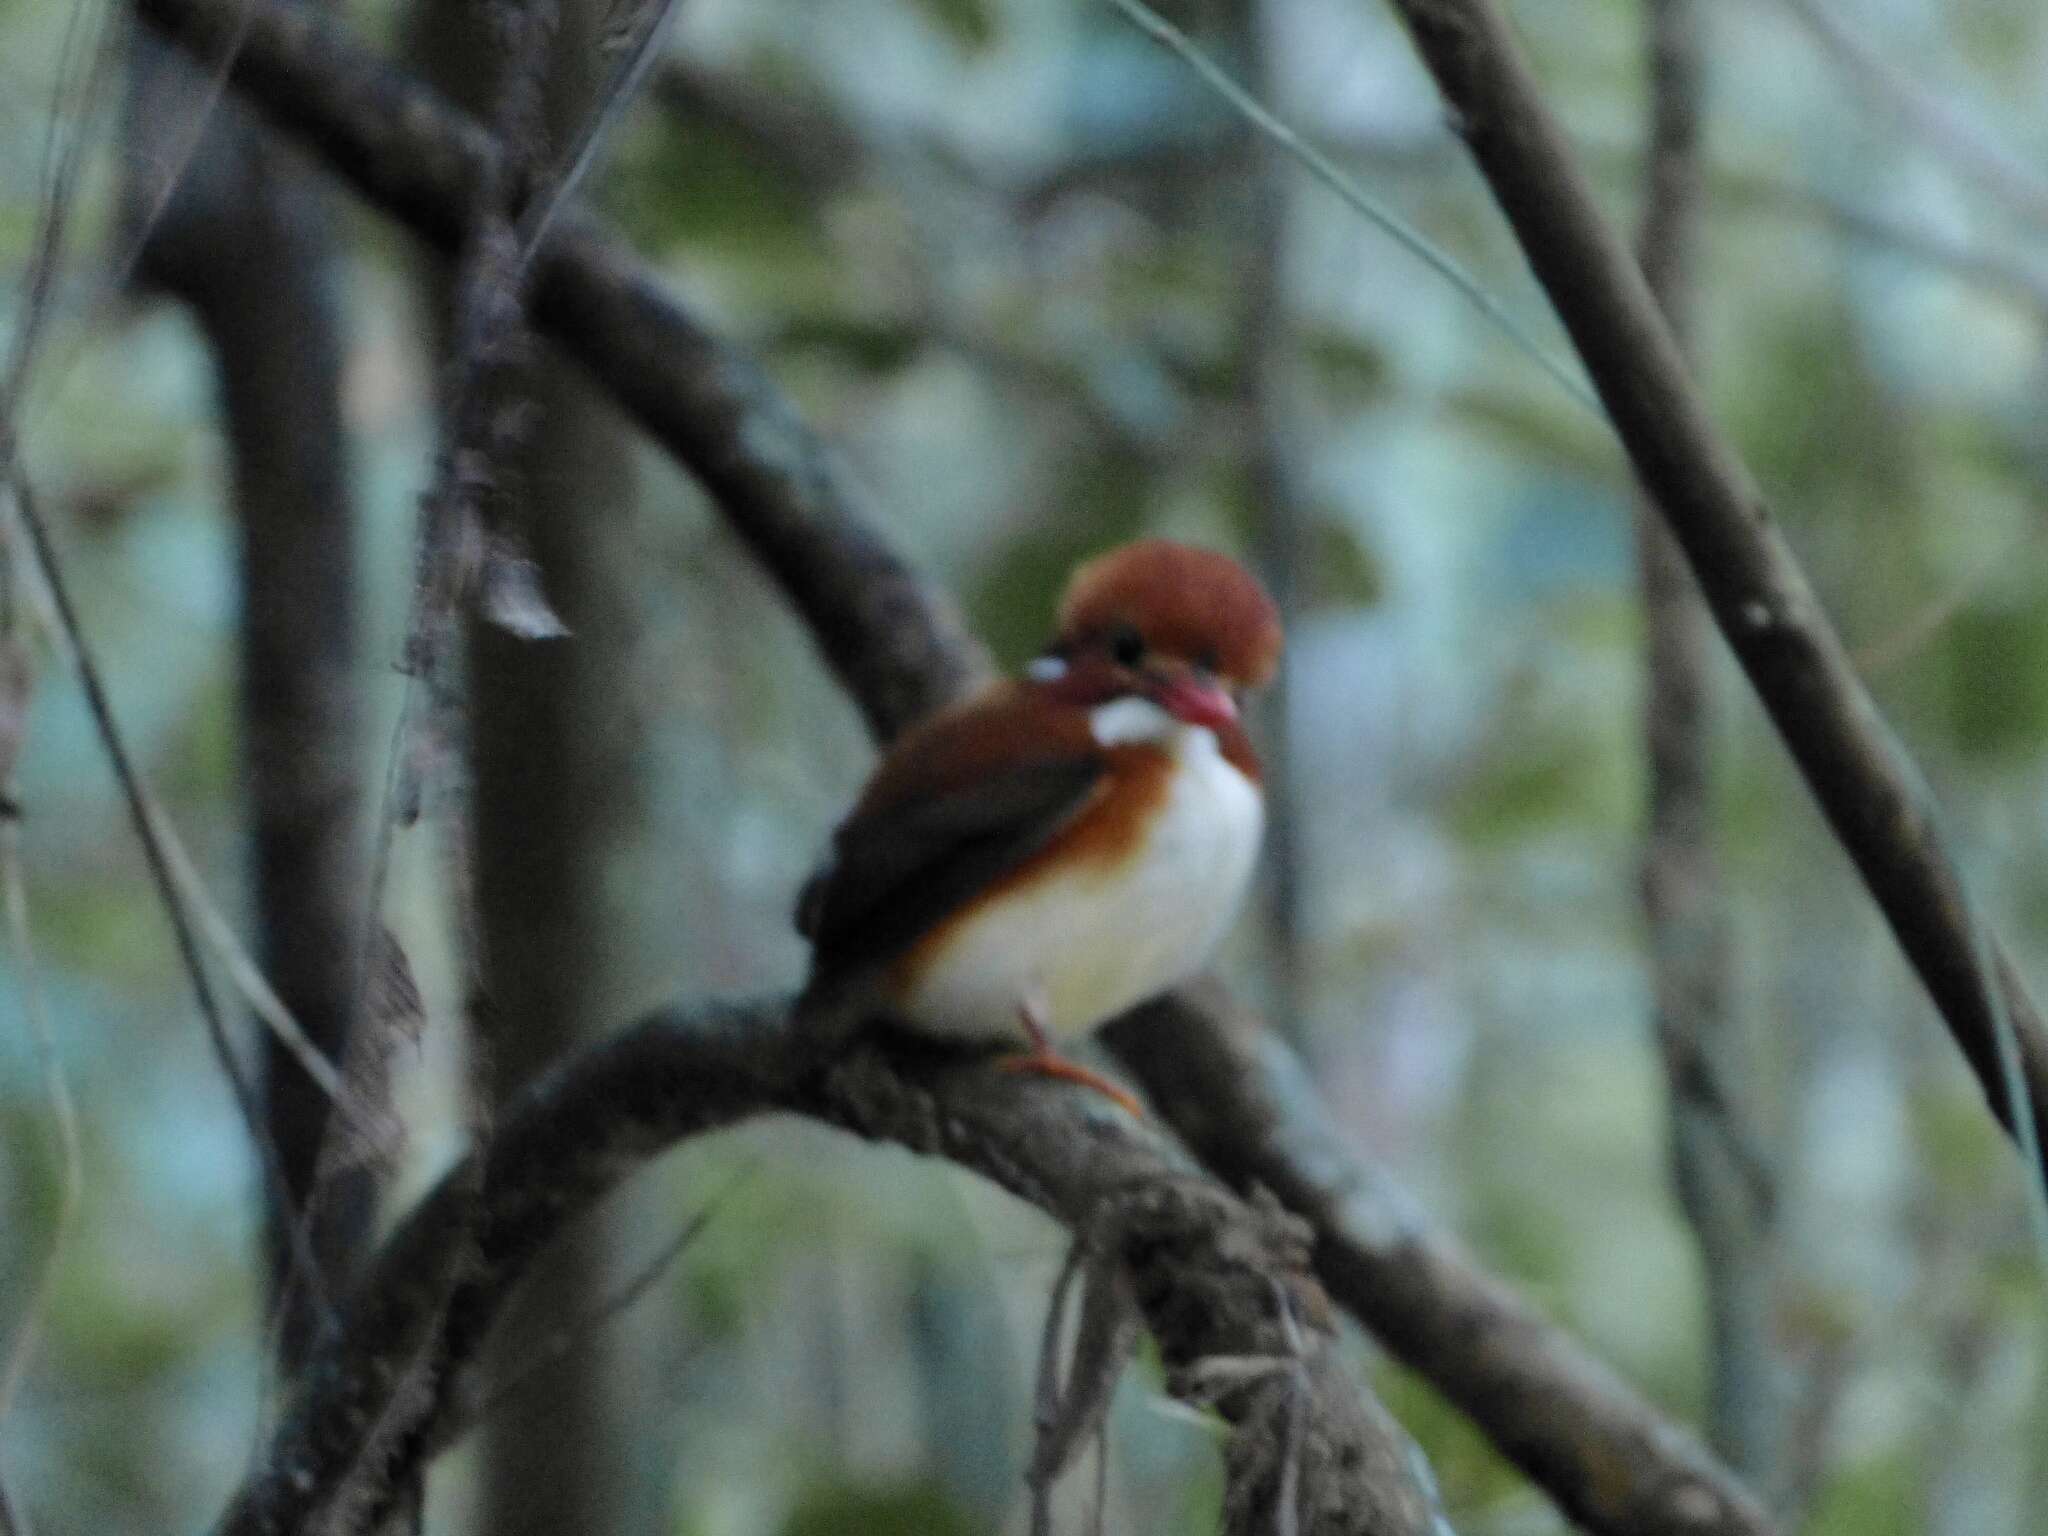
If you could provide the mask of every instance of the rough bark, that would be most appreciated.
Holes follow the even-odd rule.
[[[749,550],[798,602],[826,660],[878,732],[889,734],[962,689],[982,655],[951,602],[906,568],[875,532],[885,519],[837,455],[818,440],[748,354],[713,333],[670,295],[615,234],[584,212],[561,218],[539,263],[533,295],[536,322],[564,351],[591,372],[626,412],[673,452],[722,505],[745,505],[750,515],[733,523]],[[255,14],[232,68],[233,81],[282,126],[306,139],[330,166],[439,251],[453,253],[494,146],[476,123],[368,54],[314,11],[285,0]],[[138,0],[142,17],[208,59],[216,58],[237,34],[239,8],[222,0]]]
[[[1619,1536],[1770,1536],[1778,1528],[1755,1494],[1681,1429],[1508,1285],[1483,1270],[1380,1170],[1359,1154],[1329,1116],[1299,1058],[1211,984],[1148,1005],[1109,1026],[1108,1045],[1145,1088],[1148,1100],[1205,1165],[1240,1191],[1267,1190],[1315,1229],[1314,1269],[1328,1291],[1396,1356],[1472,1419],[1502,1453],[1587,1531]]]
[[[1188,1401],[1215,1405],[1228,1421],[1226,1530],[1246,1536],[1272,1530],[1287,1483],[1295,1484],[1299,1529],[1322,1536],[1423,1536],[1447,1530],[1414,1447],[1342,1367],[1332,1314],[1307,1269],[1308,1230],[1276,1207],[1231,1196],[1150,1131],[1084,1093],[963,1062],[956,1056],[874,1042],[823,1057],[784,1027],[780,1002],[660,1014],[559,1066],[507,1108],[481,1167],[459,1166],[403,1225],[311,1365],[306,1394],[220,1530],[238,1536],[294,1531],[353,1461],[421,1338],[440,1329],[440,1370],[424,1389],[438,1395],[426,1423],[451,1406],[442,1387],[488,1332],[511,1288],[561,1225],[666,1146],[772,1111],[788,1111],[969,1167],[1115,1253],[1167,1367],[1169,1389]],[[435,1303],[462,1235],[454,1218],[475,1198],[475,1243],[444,1312]],[[389,1476],[400,1476],[419,1449],[395,1447]]]
[[[547,1065],[603,1030],[617,985],[621,947],[606,940],[619,914],[606,910],[605,871],[638,820],[642,799],[630,719],[617,701],[630,666],[635,602],[623,545],[633,506],[630,446],[613,411],[581,378],[544,352],[519,378],[531,418],[505,457],[500,536],[510,534],[535,561],[548,602],[570,631],[567,637],[534,642],[475,617],[468,628],[467,680],[478,963],[492,1023],[486,1091],[500,1107]],[[519,1393],[486,1424],[479,1530],[600,1531],[627,1524],[630,1448],[620,1420],[621,1361],[608,1334],[575,1351],[537,1355],[537,1332],[598,1309],[613,1269],[615,1223],[599,1212],[537,1262],[522,1288],[518,1325],[493,1342],[493,1377],[523,1381]],[[456,103],[481,116],[497,96],[499,70],[478,67],[493,56],[489,9],[460,0],[426,0],[415,10],[412,40],[424,74]],[[564,3],[549,53],[543,114],[549,155],[574,138],[599,84],[593,7]]]
[[[1117,1031],[1123,1058],[1159,1098],[1172,1125],[1220,1169],[1269,1170],[1245,1175],[1279,1189],[1282,1170],[1331,1226],[1318,1226],[1320,1272],[1365,1323],[1395,1343],[1546,1491],[1592,1530],[1611,1536],[1667,1536],[1671,1529],[1761,1536],[1773,1528],[1741,1483],[1568,1337],[1416,1219],[1386,1235],[1381,1268],[1345,1269],[1348,1254],[1374,1255],[1366,1239],[1384,1206],[1347,1203],[1378,1176],[1322,1122],[1276,1126],[1252,1076],[1219,1070],[1193,1095],[1165,1091],[1197,1050],[1225,1059],[1228,1026],[1212,1007],[1183,1011],[1183,1033]],[[898,559],[876,532],[867,500],[745,355],[710,335],[588,219],[577,219],[547,259],[556,298],[540,320],[707,488],[817,637],[825,657],[884,736],[959,692],[982,664],[951,606]],[[314,145],[369,198],[444,251],[457,241],[464,196],[490,148],[479,132],[299,9],[283,4],[258,13],[234,71],[235,84]],[[264,1476],[303,1463],[307,1445],[333,1435],[371,1385],[355,1370],[312,1374],[299,1431],[272,1450]],[[138,0],[146,19],[200,53],[219,48],[234,15],[227,0]]]

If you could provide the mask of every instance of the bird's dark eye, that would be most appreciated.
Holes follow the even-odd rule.
[[[1146,650],[1144,639],[1135,628],[1127,624],[1118,626],[1109,636],[1109,647],[1112,658],[1121,666],[1135,667],[1143,660]]]

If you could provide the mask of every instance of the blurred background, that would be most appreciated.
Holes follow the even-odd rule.
[[[659,67],[589,189],[686,302],[754,351],[875,492],[891,537],[964,603],[1007,665],[1031,654],[1073,561],[1143,531],[1230,548],[1267,572],[1291,620],[1287,686],[1260,724],[1286,796],[1262,891],[1222,966],[1304,1053],[1349,1132],[1472,1248],[1678,1419],[1705,1427],[1802,1532],[1988,1536],[2041,1530],[2048,1505],[2048,1309],[2016,1159],[1716,639],[1708,646],[1707,837],[1719,861],[1715,1056],[1757,1202],[1718,1261],[1741,1318],[1711,1329],[1700,1246],[1676,1198],[1642,902],[1643,636],[1630,479],[1605,429],[1450,286],[1252,136],[1188,68],[1095,0],[685,0]],[[73,5],[0,0],[0,280],[18,326],[50,126],[89,136],[75,238],[20,431],[122,724],[215,895],[271,967],[319,976],[293,937],[366,910],[373,823],[399,716],[416,513],[434,451],[438,296],[416,248],[378,216],[217,122],[130,283],[101,303],[158,160],[208,96],[147,51],[84,88],[52,91]],[[2028,975],[2048,979],[2048,192],[2048,13],[2029,0],[1720,0],[1704,8],[1706,180],[1693,302],[1700,374],[1892,720],[1928,773],[1980,894]],[[516,1313],[483,1426],[433,1472],[428,1532],[1021,1532],[1034,1349],[1063,1235],[957,1171],[778,1121],[682,1149],[579,1229]],[[374,1220],[402,1211],[465,1141],[447,822],[474,810],[481,938],[507,1006],[499,1085],[661,999],[786,988],[802,974],[792,897],[872,759],[857,714],[696,488],[544,352],[523,470],[533,556],[571,640],[470,645],[477,783],[391,839],[383,907],[424,993],[424,1028],[386,1064],[410,1133]],[[33,622],[20,651],[35,668],[15,780],[39,992],[81,1122],[82,1191],[0,1449],[14,1498],[48,1530],[166,1531],[210,1522],[260,1447],[281,1391],[257,1163],[207,1042],[74,676]],[[1390,13],[1348,0],[1187,0],[1169,14],[1560,353],[1564,343]],[[1638,219],[1649,101],[1638,4],[1558,0],[1511,10],[1617,222]],[[0,1326],[20,1328],[62,1207],[63,1165],[15,949],[0,967]],[[1213,1429],[1172,1409],[1143,1361],[1120,1390],[1109,1439],[1109,1530],[1210,1530],[1220,1487]],[[1358,1337],[1357,1362],[1432,1457],[1458,1530],[1533,1536],[1562,1522],[1460,1419]],[[486,99],[464,0],[350,0],[353,32],[472,104]],[[551,119],[572,129],[605,63],[603,13],[569,0]],[[251,793],[263,767],[318,757],[314,848],[250,837],[300,815]],[[256,681],[277,612],[324,615],[307,692]],[[263,268],[306,275],[327,331],[262,317]],[[701,1228],[631,1307],[592,1317],[700,1216]],[[281,918],[295,857],[325,859],[325,895]],[[1745,1382],[1742,1413],[1713,1418],[1714,1381]],[[266,552],[306,584],[256,589]]]

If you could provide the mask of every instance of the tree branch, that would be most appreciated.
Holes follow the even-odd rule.
[[[1290,437],[1290,316],[1286,301],[1285,264],[1290,241],[1288,160],[1270,139],[1250,133],[1244,173],[1241,245],[1235,276],[1240,297],[1235,360],[1246,494],[1257,521],[1258,566],[1290,633],[1303,608],[1312,557],[1314,515]],[[1301,826],[1302,786],[1291,726],[1297,660],[1285,652],[1267,695],[1261,738],[1267,820],[1264,851],[1266,924],[1274,993],[1271,1012],[1275,1024],[1297,1048],[1308,1041],[1310,992],[1305,938],[1310,846]],[[1274,20],[1262,0],[1239,0],[1230,13],[1230,42],[1260,97],[1275,100],[1279,75],[1266,35]]]
[[[1917,766],[1894,738],[1737,454],[1714,425],[1634,258],[1598,212],[1587,180],[1492,0],[1391,0],[1454,113],[1462,134],[1578,349],[1642,484],[1676,535],[1720,627],[1818,801],[1937,1006],[2000,1122],[2017,1135],[2016,1106],[2000,1062],[1999,1011],[2015,1032],[2033,1123],[2048,1121],[2048,1033],[2018,974],[1971,901]]]
[[[342,347],[333,284],[333,241],[325,191],[295,157],[279,150],[243,102],[212,105],[210,84],[177,52],[155,43],[134,54],[127,197],[138,211],[162,205],[146,229],[137,274],[187,304],[210,345],[218,378],[240,536],[241,752],[250,807],[254,900],[262,968],[315,1047],[336,1062],[348,1053],[353,985],[351,944],[360,874],[354,768],[362,730],[353,659],[358,584],[341,399]],[[296,1255],[284,1210],[268,1212],[272,1293],[282,1310],[278,1350],[287,1363],[303,1357],[328,1292],[338,1287],[369,1228],[374,1181],[359,1169],[322,1188],[317,1170],[329,1123],[329,1097],[273,1032],[263,1035],[266,1121],[322,1274],[294,1279]],[[203,119],[198,146],[164,127]],[[166,136],[182,151],[175,167],[155,163]]]
[[[1300,1060],[1257,1020],[1233,1008],[1220,987],[1206,984],[1140,1009],[1109,1027],[1108,1044],[1199,1159],[1237,1189],[1267,1190],[1316,1229],[1315,1271],[1332,1295],[1400,1359],[1475,1421],[1500,1450],[1584,1529],[1609,1536],[1771,1536],[1777,1527],[1756,1497],[1707,1451],[1502,1281],[1484,1271],[1379,1169],[1357,1153],[1328,1113]]]
[[[1780,0],[1781,6],[1806,28],[1819,47],[1847,73],[1869,99],[1898,119],[1914,135],[1968,179],[1994,196],[2004,208],[2038,227],[2048,225],[2048,181],[2031,163],[2002,144],[1965,105],[1948,99],[1889,61],[1825,0]]]
[[[891,733],[965,687],[980,653],[951,602],[928,587],[871,531],[883,518],[835,454],[816,439],[747,353],[713,334],[669,296],[616,236],[588,215],[570,211],[560,218],[539,261],[533,291],[536,324],[595,377],[643,427],[672,450],[718,501],[750,509],[734,529],[808,617],[826,660],[879,733]],[[496,152],[486,133],[422,87],[367,54],[340,29],[302,5],[284,0],[257,7],[233,64],[232,82],[283,127],[299,135],[356,189],[445,254],[456,251],[477,184]],[[143,19],[203,58],[217,58],[234,38],[243,7],[220,0],[137,0]]]
[[[1773,1529],[1742,1484],[1589,1355],[1415,1217],[1391,1224],[1376,1172],[1341,1141],[1311,1094],[1267,1097],[1257,1075],[1232,1068],[1238,1052],[1218,1014],[1207,1008],[1171,1012],[1175,1029],[1116,1027],[1114,1044],[1178,1132],[1233,1183],[1273,1187],[1317,1222],[1317,1271],[1354,1314],[1457,1403],[1539,1485],[1598,1536],[1765,1536]],[[876,729],[885,735],[961,689],[981,663],[952,606],[907,569],[875,532],[867,502],[749,359],[711,336],[594,225],[579,217],[551,248],[545,282],[593,296],[586,306],[555,305],[541,321],[684,464],[712,463],[705,479],[726,515],[775,576]],[[235,86],[308,140],[370,199],[445,250],[454,248],[467,180],[488,150],[476,129],[360,52],[339,30],[296,8],[273,4],[257,12],[235,70]],[[360,1406],[365,1382],[329,1372],[307,1380],[328,1406],[291,1442],[280,1441],[271,1466],[312,1465]],[[195,51],[217,47],[238,8],[236,0],[137,0],[151,24]],[[406,1236],[380,1266],[383,1330],[423,1327],[405,1310]],[[1260,1048],[1284,1075],[1291,1058],[1270,1040]],[[705,1090],[730,1092],[730,1076],[710,1075]],[[564,329],[588,310],[592,329]]]
[[[1708,1430],[1713,1447],[1755,1485],[1772,1486],[1779,1438],[1772,1368],[1772,1173],[1748,1117],[1743,1057],[1731,1012],[1727,893],[1715,847],[1712,783],[1713,726],[1711,627],[1679,549],[1653,504],[1639,498],[1635,520],[1644,634],[1643,734],[1648,801],[1639,868],[1653,997],[1652,1024],[1667,1083],[1668,1148],[1674,1190],[1699,1251],[1707,1317]],[[1681,347],[1689,352],[1702,189],[1703,45],[1697,0],[1647,0],[1643,8],[1651,109],[1644,206],[1636,245],[1642,269]]]
[[[1429,1536],[1446,1528],[1410,1441],[1344,1371],[1329,1305],[1307,1270],[1308,1232],[1295,1217],[1229,1194],[1153,1133],[1072,1090],[999,1073],[951,1054],[867,1044],[822,1055],[785,1029],[782,1002],[663,1012],[557,1068],[505,1110],[481,1166],[461,1165],[413,1211],[312,1361],[304,1393],[258,1476],[221,1525],[232,1536],[298,1531],[350,1467],[437,1316],[438,1284],[456,1272],[421,1430],[390,1452],[400,1472],[431,1438],[433,1421],[452,1406],[446,1384],[477,1349],[508,1295],[550,1237],[627,1175],[676,1142],[774,1111],[791,1112],[966,1166],[1116,1252],[1168,1370],[1169,1391],[1220,1411],[1233,1428],[1227,1447],[1229,1532],[1269,1531],[1284,1480],[1298,1486],[1302,1530],[1327,1536]],[[465,1263],[460,1213],[473,1197],[475,1253]],[[1285,1478],[1290,1447],[1299,1457],[1292,1479]],[[1305,1412],[1305,1433],[1288,1427]]]

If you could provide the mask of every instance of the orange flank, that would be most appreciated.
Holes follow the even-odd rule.
[[[1225,555],[1148,539],[1109,552],[1078,570],[1059,609],[1057,632],[1023,676],[997,683],[903,736],[878,766],[799,903],[798,922],[814,948],[807,997],[867,1009],[934,1037],[1032,1047],[1004,1067],[1077,1082],[1137,1109],[1112,1083],[1062,1057],[1054,1048],[1190,978],[1207,962],[1235,916],[1253,871],[1265,816],[1258,761],[1242,725],[1242,699],[1272,678],[1283,642],[1278,612],[1255,578]]]
[[[890,989],[900,998],[910,995],[968,926],[1010,900],[1049,881],[1091,878],[1143,853],[1146,831],[1166,804],[1174,766],[1168,754],[1152,746],[1127,746],[1107,751],[1108,770],[1085,808],[1051,842],[930,929],[889,967]]]

